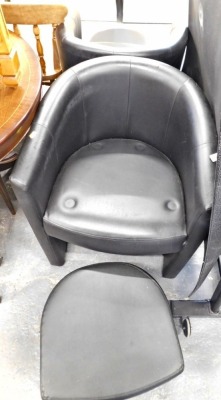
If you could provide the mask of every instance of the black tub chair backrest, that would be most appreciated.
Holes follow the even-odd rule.
[[[219,0],[210,1],[206,0],[190,0],[189,11],[189,35],[186,58],[183,71],[195,80],[199,85],[203,91],[209,102],[216,121],[217,131],[220,131],[221,96],[221,1]]]

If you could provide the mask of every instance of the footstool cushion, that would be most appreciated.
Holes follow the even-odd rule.
[[[121,399],[136,395],[151,389],[169,380],[183,371],[183,358],[170,310],[169,304],[161,288],[151,276],[139,268],[125,263],[104,263],[94,265],[74,271],[61,280],[51,293],[46,304],[42,317],[41,336],[41,390],[42,398],[46,400],[76,399]]]

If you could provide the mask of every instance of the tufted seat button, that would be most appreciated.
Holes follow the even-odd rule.
[[[100,150],[103,146],[103,144],[99,142],[96,142],[92,144],[92,147],[97,150]]]
[[[167,209],[171,211],[176,211],[178,209],[178,205],[176,201],[172,200],[169,200],[166,204]]]
[[[70,209],[75,207],[76,205],[76,200],[72,199],[66,199],[64,204],[66,208]]]
[[[141,152],[135,149],[135,146],[143,143],[132,139],[107,139],[96,143],[102,143],[102,150],[93,150],[92,144],[83,147],[72,155],[63,166],[54,187],[44,218],[44,227],[47,234],[67,242],[74,242],[89,248],[95,247],[100,251],[111,251],[117,254],[130,254],[134,251],[131,243],[136,246],[136,252],[142,255],[150,253],[159,254],[159,249],[164,254],[169,254],[180,250],[186,237],[186,232],[182,186],[178,175],[173,165],[160,151],[149,145],[144,143],[145,150]],[[176,211],[172,212],[167,209],[172,208],[175,202]],[[76,202],[75,209],[73,202],[73,198]],[[159,180],[163,175],[163,179],[159,184]]]
[[[143,143],[136,143],[135,145],[135,149],[139,151],[144,151],[146,149],[146,145]]]

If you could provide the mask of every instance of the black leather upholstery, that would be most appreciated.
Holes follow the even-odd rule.
[[[188,37],[188,30],[185,26],[171,25],[169,30],[169,24],[143,24],[107,22],[89,21],[82,21],[78,12],[75,11],[67,17],[65,23],[58,26],[56,32],[59,53],[63,70],[65,70],[83,61],[102,56],[109,55],[126,55],[150,58],[165,62],[178,68],[180,67]]]
[[[202,89],[210,104],[213,113],[216,120],[217,132],[220,132],[221,98],[221,75],[220,71],[221,63],[221,22],[221,1],[219,0],[214,1],[204,0],[190,0],[189,21],[189,37],[187,50],[187,54],[184,66],[184,71],[196,81]]]
[[[55,288],[48,299],[42,316],[41,337],[41,388],[42,398],[46,400],[79,399],[123,399],[149,390],[171,379],[183,371],[183,359],[168,302],[163,292],[157,283],[146,273],[134,266],[121,263],[107,263],[92,266],[75,271],[64,278]]]
[[[190,0],[189,25],[189,40],[187,48],[187,54],[184,66],[184,71],[188,73],[200,86],[203,90],[206,97],[209,103],[216,122],[217,133],[219,138],[217,150],[217,156],[214,197],[213,206],[210,223],[210,230],[202,267],[199,279],[194,291],[198,289],[206,278],[209,273],[216,263],[221,253],[221,183],[221,140],[220,142],[221,115],[221,26],[220,22],[221,18],[221,1],[197,0]],[[167,271],[170,268],[168,263]]]
[[[15,168],[11,179],[18,198],[41,244],[51,263],[56,265],[64,263],[65,242],[46,234],[43,224],[43,217],[47,209],[52,190],[58,175],[66,161],[78,150],[90,143],[106,139],[135,139],[153,147],[169,159],[175,168],[181,181],[184,198],[186,240],[181,249],[175,256],[173,262],[177,274],[208,234],[208,220],[213,194],[214,166],[209,157],[215,151],[217,141],[214,124],[207,104],[200,90],[192,80],[178,70],[159,62],[145,59],[116,56],[112,56],[88,61],[72,68],[64,73],[53,85],[43,101]],[[94,207],[93,231],[97,233],[99,222],[99,211],[101,207],[99,202],[99,207]],[[131,198],[137,198],[136,186],[140,177],[138,173],[132,177],[131,191],[134,188]],[[80,244],[89,246],[81,235],[74,233],[72,240]],[[130,253],[136,252],[139,237],[134,237]],[[115,184],[119,192],[122,185],[120,173]],[[93,248],[99,250],[101,245],[98,238],[93,243]],[[143,223],[139,215],[133,233],[137,232],[137,226]],[[142,173],[141,179],[146,182],[152,177],[149,170],[149,178]],[[91,220],[82,228],[86,231],[91,230]],[[83,194],[83,180],[76,185]],[[178,231],[183,232],[183,220],[180,219]],[[67,227],[63,226],[62,235],[66,235]],[[164,179],[163,173],[159,180],[159,187]],[[102,233],[104,236],[106,229],[104,221]],[[140,157],[138,153],[135,161],[139,164]],[[106,225],[110,227],[110,214]],[[145,187],[145,196],[148,197],[148,191]],[[109,241],[104,244],[107,249]],[[151,250],[147,247],[146,254]],[[171,198],[175,195],[171,191]],[[110,190],[114,187],[111,183]],[[115,210],[113,216],[117,215]]]
[[[47,234],[65,241],[77,243],[84,246],[106,252],[125,254],[164,254],[178,252],[181,248],[186,238],[185,215],[182,186],[176,170],[170,161],[164,155],[154,148],[139,141],[128,139],[108,139],[85,146],[71,156],[70,156],[62,168],[54,185],[44,219],[44,227]]]

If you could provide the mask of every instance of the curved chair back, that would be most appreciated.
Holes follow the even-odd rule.
[[[186,18],[180,19],[179,14],[172,18],[161,23],[159,21],[152,23],[148,18],[148,5],[142,2],[143,10],[140,23],[140,17],[133,22],[134,15],[125,16],[126,22],[108,21],[83,20],[78,12],[70,10],[69,15],[64,24],[61,24],[56,31],[59,51],[63,70],[82,62],[96,57],[108,55],[124,55],[144,57],[162,61],[179,68],[182,60],[187,39]],[[180,4],[186,4],[186,0],[180,0]],[[118,18],[122,18],[119,14],[123,14],[118,9]],[[171,6],[171,14],[175,13]],[[134,1],[134,7],[137,8],[136,2]],[[121,5],[121,0],[116,4]],[[147,14],[146,21],[144,16]]]
[[[221,137],[220,133],[221,109],[221,23],[221,0],[214,1],[204,0],[191,0],[190,4],[189,27],[189,44],[187,50],[187,55],[184,67],[184,71],[195,79],[195,80],[202,88],[211,108],[215,120],[218,137],[217,157],[214,155],[217,159],[214,189],[214,195],[209,230],[209,234],[203,263],[199,279],[194,290],[195,291],[200,287],[215,264],[221,253],[221,247],[220,243],[221,233],[221,160],[220,141]]]
[[[184,72],[196,81],[202,89],[209,102],[216,121],[217,131],[220,132],[221,104],[221,1],[219,0],[212,1],[208,0],[190,0],[189,19],[189,35],[186,58],[184,66]]]

